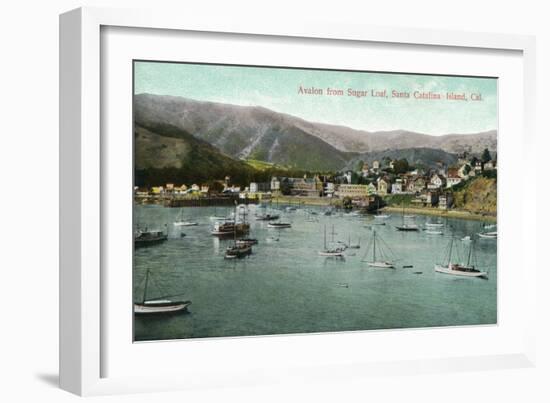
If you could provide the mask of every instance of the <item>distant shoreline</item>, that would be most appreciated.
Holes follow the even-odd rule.
[[[405,207],[403,211],[407,214],[413,214],[473,220],[496,223],[497,217],[493,215],[484,215],[461,210],[450,209],[446,210],[430,207]],[[336,207],[341,209],[342,205],[342,200],[323,197],[278,196],[273,198],[269,201],[264,200],[261,202],[273,205],[278,204],[296,206]],[[396,213],[402,213],[404,208],[397,206],[387,206],[380,209],[382,211]],[[164,199],[149,199],[149,204],[164,204]],[[211,204],[210,206],[228,206],[228,202],[223,204]],[[195,202],[201,207],[201,203],[198,198]],[[206,202],[202,206],[205,207],[209,206]],[[136,197],[136,201],[143,201]]]
[[[451,209],[447,210],[443,210],[438,208],[423,207],[407,207],[403,208],[394,206],[389,206],[380,210],[387,212],[395,212],[400,213],[404,211],[407,214],[417,214],[444,217],[463,219],[482,221],[496,223],[497,217],[495,216],[478,214],[462,210],[455,210]]]

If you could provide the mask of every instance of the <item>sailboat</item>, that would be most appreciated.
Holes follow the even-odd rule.
[[[174,301],[169,299],[180,295],[163,296],[149,300],[147,296],[150,274],[150,269],[147,269],[146,273],[144,289],[142,299],[140,303],[134,303],[134,310],[135,314],[163,314],[181,312],[187,310],[187,308],[192,302],[188,300],[182,301]]]
[[[318,252],[320,256],[331,257],[344,257],[345,247],[338,246],[340,247],[337,247],[330,248],[327,246],[326,231],[326,224],[324,227],[324,245],[323,250],[322,250]],[[333,229],[333,235],[334,233],[334,227]]]
[[[234,244],[226,249],[225,256],[226,259],[230,259],[241,258],[246,256],[252,253],[252,246],[257,243],[256,239],[247,238],[243,239],[237,239],[237,227],[235,224],[234,229]],[[246,224],[246,215],[243,211],[243,223]],[[237,207],[236,205],[235,217],[237,217]]]
[[[199,225],[195,222],[184,221],[183,214],[184,209],[183,208],[180,210],[180,214],[178,217],[177,221],[176,221],[172,224],[175,226],[194,226]]]
[[[381,199],[377,198],[377,213],[375,216],[376,219],[386,219],[390,217],[390,215],[386,214],[384,214],[380,213],[380,200]]]
[[[400,226],[396,226],[396,229],[400,231],[419,231],[419,226],[414,223],[406,222],[405,218],[404,209],[404,203],[403,205],[402,219],[402,223]]]
[[[363,259],[364,263],[366,261],[368,266],[378,268],[395,268],[395,264],[391,256],[392,255],[391,250],[387,244],[377,235],[376,230],[373,230],[372,249],[370,247],[370,243],[367,249],[367,251]],[[372,258],[368,259],[370,254],[372,250]]]
[[[488,273],[476,269],[475,265],[474,242],[470,242],[467,257],[465,262],[459,262],[460,259],[458,255],[458,246],[455,248],[457,257],[453,261],[453,255],[454,237],[451,237],[448,248],[443,259],[443,263],[435,264],[434,268],[436,272],[452,275],[466,277],[472,277],[487,278]]]

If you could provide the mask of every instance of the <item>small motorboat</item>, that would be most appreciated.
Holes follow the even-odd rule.
[[[252,252],[252,245],[241,244],[241,245],[237,244],[236,240],[234,246],[227,247],[224,257],[227,259],[243,258],[251,254]]]
[[[469,236],[464,236],[462,239],[461,237],[461,241],[467,242],[471,241],[471,237]]]
[[[291,228],[291,224],[290,223],[280,222],[275,222],[273,223],[268,223],[267,227],[270,228],[275,228],[280,229],[287,228]]]
[[[257,239],[247,238],[243,238],[241,239],[237,239],[236,241],[236,245],[239,246],[252,246],[258,244],[258,240]]]
[[[480,233],[477,235],[481,238],[490,239],[497,239],[497,232],[487,232],[485,233]]]
[[[443,235],[443,232],[441,231],[428,229],[424,231],[426,232],[425,233],[429,235]]]
[[[137,230],[134,235],[134,244],[135,248],[150,246],[155,245],[162,243],[168,239],[168,234],[160,230],[149,230],[146,228],[143,230]]]
[[[419,227],[415,224],[406,224],[406,223],[399,226],[395,226],[398,231],[419,231]]]

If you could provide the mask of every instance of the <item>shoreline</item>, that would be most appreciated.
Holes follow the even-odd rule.
[[[443,210],[436,208],[405,207],[405,208],[390,206],[388,206],[380,209],[383,211],[388,212],[396,212],[400,213],[404,211],[404,213],[444,217],[473,220],[495,223],[498,221],[496,216],[478,214],[462,210]]]
[[[483,215],[478,213],[474,213],[463,210],[442,210],[438,208],[424,207],[407,207],[403,208],[398,206],[387,206],[379,209],[382,211],[396,213],[400,213],[404,211],[407,214],[413,214],[473,220],[495,223],[497,222],[497,217],[492,215]],[[269,201],[265,200],[259,201],[262,203],[279,204],[293,206],[304,206],[331,207],[342,208],[342,201],[338,199],[332,199],[324,197],[314,197],[279,196],[273,198]],[[164,199],[149,199],[150,203],[138,203],[141,204],[153,204],[164,205]],[[196,201],[198,206],[208,206],[207,202],[206,204]],[[228,205],[225,203],[218,206],[222,207]]]

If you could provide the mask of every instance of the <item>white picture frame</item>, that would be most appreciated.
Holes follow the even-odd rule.
[[[359,357],[349,362],[316,359],[308,364],[308,358],[314,356],[320,343],[294,362],[266,362],[264,374],[248,371],[246,359],[234,374],[223,367],[208,373],[208,355],[204,371],[193,377],[178,375],[173,369],[159,376],[106,375],[105,362],[110,353],[104,329],[108,307],[101,269],[104,263],[106,246],[102,238],[105,179],[111,174],[105,171],[105,144],[102,140],[101,84],[102,28],[107,27],[120,27],[231,35],[252,35],[259,39],[282,38],[293,40],[336,40],[340,43],[377,43],[383,45],[427,46],[436,49],[456,48],[474,50],[479,53],[494,51],[515,51],[521,58],[522,74],[513,78],[523,90],[522,107],[523,122],[518,139],[522,146],[520,161],[527,164],[534,152],[535,39],[529,36],[375,27],[307,21],[297,25],[235,18],[219,20],[148,10],[114,10],[98,8],[81,8],[61,15],[60,21],[60,384],[62,388],[80,395],[90,395],[179,389],[225,385],[230,377],[233,385],[249,385],[257,383],[302,379],[325,379],[342,378],[351,374],[355,377],[375,374],[433,372],[533,366],[535,361],[535,317],[529,314],[513,325],[514,342],[502,348],[500,352],[479,352],[458,356],[438,351],[416,359],[392,357],[386,361],[369,361]],[[520,281],[516,286],[526,312],[535,312],[536,244],[523,238],[519,253],[524,264]],[[360,332],[352,334],[330,334],[320,339],[318,335],[294,337],[293,342],[303,348],[313,339],[331,346],[343,339],[347,343],[360,343],[365,334]],[[249,354],[259,354],[288,339],[276,336],[239,340],[249,346]],[[236,348],[236,340],[212,340],[193,344],[194,350]],[[533,220],[522,220],[519,236],[536,232]],[[536,193],[535,177],[522,177],[522,188]],[[369,332],[369,338],[393,337],[391,333]],[[525,203],[519,203],[518,213],[525,217],[528,211]],[[435,330],[426,329],[415,333],[417,338],[425,337]],[[501,192],[499,179],[499,224],[502,214],[500,198],[510,197]],[[166,343],[163,351],[179,349],[178,343]],[[506,172],[506,161],[499,159],[499,170]],[[464,332],[460,328],[449,332]],[[325,371],[329,367],[338,371]]]

